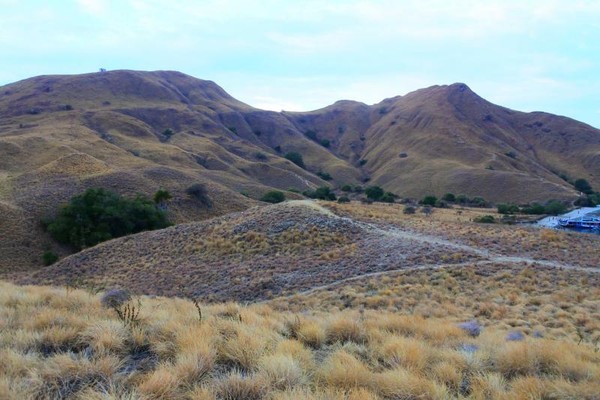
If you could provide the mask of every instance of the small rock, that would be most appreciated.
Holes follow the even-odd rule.
[[[114,308],[119,307],[127,302],[131,299],[131,295],[127,290],[115,288],[109,290],[103,294],[100,300],[102,305],[106,308]]]
[[[483,328],[478,322],[477,320],[470,320],[472,321],[465,322],[458,324],[458,327],[462,329],[467,332],[470,336],[475,337],[479,336]]]
[[[506,339],[508,341],[521,341],[525,339],[525,337],[523,333],[519,331],[512,331],[507,334]]]

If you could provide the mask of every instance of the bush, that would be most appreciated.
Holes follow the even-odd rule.
[[[195,183],[186,189],[186,193],[195,199],[208,208],[212,208],[212,202],[208,195],[208,191],[204,185],[200,183]]]
[[[508,203],[509,204],[499,204],[497,205],[497,209],[498,213],[503,214],[514,214],[519,212],[519,208],[517,205]]]
[[[165,137],[169,138],[174,135],[174,131],[170,128],[166,128],[162,133]]]
[[[460,204],[464,204],[463,205],[468,203],[468,197],[464,194],[460,194],[456,196],[456,203]]]
[[[317,135],[316,131],[312,130],[308,130],[305,132],[305,136],[312,140],[316,141],[317,139]]]
[[[545,213],[548,214],[553,215],[557,215],[562,214],[566,212],[567,208],[562,202],[556,200],[552,200],[545,205]]]
[[[575,206],[580,207],[592,207],[596,206],[596,204],[593,200],[592,196],[582,196],[577,199],[574,203]]]
[[[415,214],[416,210],[416,208],[412,206],[405,206],[403,212],[404,214],[409,215]]]
[[[395,201],[396,195],[390,192],[386,192],[379,200],[379,201],[389,203],[394,203]]]
[[[526,214],[539,215],[545,214],[545,208],[543,205],[534,202],[529,205],[522,208],[521,211],[522,212]]]
[[[261,152],[257,152],[256,154],[255,152],[255,158],[258,160],[267,160],[268,158],[265,154]]]
[[[163,189],[159,189],[153,196],[153,200],[155,204],[162,204],[166,202],[172,198],[172,196],[168,191]]]
[[[376,201],[380,199],[384,196],[384,191],[381,187],[377,186],[370,186],[365,189],[365,193],[367,197],[368,198]]]
[[[360,161],[359,159],[359,164],[360,166],[364,166],[368,161],[365,159],[361,159]]]
[[[362,186],[358,185],[354,187],[354,191],[355,193],[359,193],[359,194],[364,192],[364,190]]]
[[[495,223],[496,221],[496,219],[491,215],[485,215],[483,216],[482,216],[474,218],[474,222],[481,223]]]
[[[332,178],[330,174],[326,172],[325,172],[320,171],[315,174],[318,176],[322,179],[326,181],[328,181],[332,180]]]
[[[329,148],[330,146],[330,140],[326,139],[322,139],[321,141],[320,139],[320,144],[324,147]]]
[[[437,201],[438,200],[436,196],[430,195],[426,196],[419,202],[423,205],[435,206],[435,205]]]
[[[578,179],[574,182],[574,186],[576,190],[585,194],[592,194],[593,192],[591,186],[587,180],[583,179]]]
[[[350,199],[346,196],[342,196],[338,198],[338,203],[349,203],[350,201]]]
[[[442,197],[442,201],[443,200],[447,202],[451,202],[452,203],[456,201],[456,196],[452,193],[447,193]]]
[[[284,157],[295,164],[301,168],[305,169],[305,165],[301,154],[297,152],[287,152]]]
[[[353,190],[351,185],[345,185],[341,187],[341,191],[346,192],[352,192],[352,190]]]
[[[336,193],[333,193],[329,187],[323,186],[325,187],[320,187],[318,188],[314,191],[307,191],[303,193],[306,196],[310,198],[317,199],[335,201],[337,198],[335,194]]]
[[[158,209],[153,202],[144,196],[139,195],[134,199],[126,199],[115,193],[102,189],[88,189],[81,195],[73,197],[68,205],[61,209],[55,219],[49,222],[47,229],[54,239],[79,249],[95,245],[101,242],[133,233],[144,231],[164,228],[170,225],[164,212]]]
[[[443,200],[437,200],[435,204],[435,207],[438,208],[449,208],[449,206],[447,202]]]
[[[42,258],[44,265],[47,266],[54,264],[59,258],[57,254],[49,250],[43,253]]]
[[[477,196],[468,201],[469,205],[470,205],[473,207],[487,207],[488,205],[487,201],[484,198]]]
[[[266,193],[266,194],[262,196],[260,200],[264,202],[275,203],[279,203],[284,201],[285,200],[285,196],[283,192],[275,190]]]

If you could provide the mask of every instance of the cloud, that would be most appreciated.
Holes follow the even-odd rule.
[[[106,0],[76,0],[79,7],[85,12],[89,14],[95,15],[97,16],[105,13],[108,6]]]

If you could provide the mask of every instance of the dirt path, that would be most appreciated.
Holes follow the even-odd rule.
[[[507,256],[495,253],[483,248],[466,245],[430,235],[406,231],[393,227],[382,227],[375,224],[354,220],[353,222],[361,225],[366,229],[378,235],[391,237],[402,240],[414,241],[432,245],[445,246],[480,256],[486,259],[484,260],[450,264],[428,264],[363,274],[342,279],[295,293],[285,297],[291,297],[297,295],[308,295],[312,293],[359,280],[410,271],[447,268],[458,268],[470,266],[480,266],[492,264],[521,264],[538,265],[553,268],[596,273],[600,273],[600,268],[586,268],[554,261],[540,260],[528,257],[512,256]],[[313,201],[306,200],[291,203],[290,205],[308,205],[314,209],[330,216],[351,220],[350,218],[337,216],[329,210]]]

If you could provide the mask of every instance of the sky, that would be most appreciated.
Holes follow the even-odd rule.
[[[177,70],[196,77],[215,81],[234,97],[255,107],[273,110],[301,111],[314,110],[344,99],[374,104],[384,99],[436,84],[465,83],[474,91],[491,102],[522,111],[544,111],[568,116],[600,128],[600,1],[452,0],[340,0],[300,1],[266,0],[262,1],[206,0],[72,0],[66,1],[0,0],[0,85],[42,74],[71,74],[93,72],[100,69]]]

